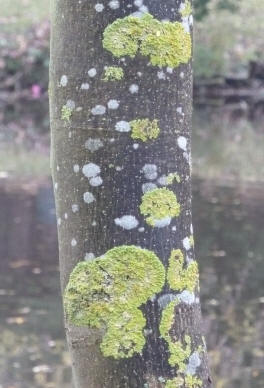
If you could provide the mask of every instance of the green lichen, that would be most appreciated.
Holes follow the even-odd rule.
[[[173,379],[169,380],[166,381],[165,388],[184,388],[182,387],[189,388],[198,388],[202,387],[202,381],[198,378],[194,376],[188,375],[187,375],[184,380],[182,377],[177,377]]]
[[[129,123],[132,130],[131,135],[132,138],[141,140],[145,142],[150,139],[155,139],[159,136],[160,130],[159,126],[158,125],[158,120],[140,119],[136,119],[138,120],[134,120]]]
[[[112,53],[115,57],[119,58],[123,56],[127,56],[134,58],[138,52],[142,55],[150,58],[150,61],[153,66],[167,66],[174,68],[189,61],[191,57],[192,45],[191,36],[184,28],[182,24],[178,22],[160,21],[156,19],[150,14],[146,14],[141,17],[129,16],[122,18],[116,20],[104,30],[103,47]]]
[[[169,265],[167,273],[167,278],[169,285],[172,290],[178,291],[187,290],[193,292],[197,284],[199,277],[198,265],[196,261],[192,261],[184,270],[184,257],[182,251],[179,249],[175,250],[172,250],[169,260]]]
[[[108,81],[118,81],[122,80],[124,76],[124,72],[122,68],[117,66],[109,66],[108,68],[107,66],[104,72],[104,77],[102,80],[107,82]]]
[[[174,183],[175,180],[178,184],[179,183],[181,182],[180,176],[176,173],[170,173],[167,177],[167,184],[170,185]]]
[[[180,12],[182,16],[182,17],[186,17],[190,16],[192,12],[192,8],[191,4],[189,0],[186,0],[186,1],[183,8],[182,8]]]
[[[198,388],[202,387],[202,381],[198,378],[194,376],[190,375],[187,375],[185,379],[185,382],[186,388]]]
[[[146,221],[150,226],[154,226],[157,221],[170,217],[170,218],[179,216],[180,212],[180,204],[178,203],[176,195],[170,190],[166,188],[158,188],[151,191],[146,192],[142,198],[142,202],[140,206],[140,213],[146,217]]]
[[[165,388],[180,388],[184,387],[184,382],[183,378],[179,377],[177,377],[170,380],[167,380],[165,386]]]
[[[185,334],[184,341],[179,340],[177,341],[173,341],[170,332],[173,326],[175,317],[174,311],[176,306],[179,302],[179,300],[175,299],[167,305],[163,311],[161,320],[160,325],[160,332],[163,339],[167,342],[169,350],[169,358],[168,363],[173,367],[177,367],[179,372],[184,372],[186,368],[187,361],[191,354],[191,340],[190,336],[186,335]]]
[[[141,353],[145,343],[143,331],[146,321],[139,307],[146,302],[149,298],[162,289],[165,279],[164,267],[156,255],[151,251],[133,246],[119,246],[110,250],[103,256],[88,262],[81,262],[74,268],[65,291],[64,298],[66,317],[71,323],[77,326],[87,326],[93,328],[103,329],[105,333],[100,346],[102,353],[107,357],[112,357],[116,359],[132,357],[136,353]]]
[[[69,107],[66,105],[64,105],[61,110],[61,119],[65,121],[70,122],[70,119],[72,115],[73,110]]]

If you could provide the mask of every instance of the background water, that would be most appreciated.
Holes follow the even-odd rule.
[[[205,329],[214,379],[216,388],[254,388],[263,387],[264,373],[264,211],[263,203],[264,195],[262,155],[257,149],[263,144],[263,135],[256,123],[251,123],[245,118],[238,121],[222,110],[209,115],[205,110],[195,115],[193,143],[194,156],[193,207],[196,253],[199,260],[201,273],[201,294]],[[1,171],[0,176],[0,330],[1,334],[0,353],[0,388],[71,388],[70,362],[65,343],[60,295],[56,225],[51,179],[40,175],[33,177]]]

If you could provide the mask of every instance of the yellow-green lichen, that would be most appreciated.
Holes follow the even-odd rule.
[[[106,66],[104,73],[104,77],[102,80],[107,82],[108,81],[118,81],[122,80],[124,76],[124,72],[122,68],[117,66],[108,66],[107,68]]]
[[[175,250],[172,250],[169,260],[169,265],[167,273],[167,278],[169,285],[172,290],[178,291],[187,290],[193,292],[197,284],[199,277],[198,265],[196,261],[191,261],[184,270],[184,257],[182,251],[179,249]]]
[[[175,307],[179,302],[179,300],[175,299],[167,305],[163,311],[161,320],[160,325],[160,333],[163,339],[167,342],[169,350],[169,356],[168,363],[173,367],[177,367],[179,372],[184,372],[186,368],[187,361],[191,354],[191,339],[189,335],[185,335],[183,340],[173,341],[173,339],[170,332],[173,326],[175,315],[174,313]]]
[[[167,66],[174,68],[189,61],[191,57],[192,45],[191,36],[184,28],[182,24],[178,22],[160,21],[156,19],[150,14],[144,14],[142,17],[128,16],[124,18],[117,19],[104,30],[103,47],[110,52],[116,57],[128,56],[134,58],[138,52],[142,55],[150,58],[150,61],[153,66]]]
[[[185,384],[186,388],[198,388],[202,387],[202,381],[198,378],[194,376],[190,375],[187,375],[185,379]]]
[[[166,188],[158,188],[151,191],[146,192],[142,198],[142,202],[140,206],[140,213],[146,217],[146,222],[151,226],[155,226],[156,222],[167,218],[171,218],[179,216],[180,212],[180,204],[178,203],[176,195],[170,190]]]
[[[177,377],[170,380],[167,380],[165,386],[165,388],[180,388],[184,387],[184,381],[182,377]]]
[[[174,183],[174,180],[178,183],[182,182],[181,181],[180,176],[176,173],[170,173],[167,177],[167,184],[170,185]]]
[[[65,121],[70,122],[71,114],[72,116],[73,109],[67,106],[68,105],[63,105],[62,109],[61,110],[61,119]]]
[[[192,8],[191,4],[189,0],[186,0],[186,1],[184,5],[180,11],[180,12],[182,16],[182,17],[186,17],[190,16],[192,12]]]
[[[159,136],[160,130],[159,126],[158,125],[158,120],[140,119],[136,119],[138,120],[134,120],[129,123],[132,130],[131,135],[132,138],[141,140],[145,142],[150,139],[155,139]]]
[[[198,388],[202,387],[202,381],[198,378],[194,376],[188,375],[183,379],[182,377],[177,377],[166,381],[165,388],[184,388],[182,387],[189,388]]]
[[[97,258],[90,262],[79,262],[72,272],[64,294],[64,302],[67,320],[77,326],[87,326],[93,328],[104,329],[105,333],[100,346],[102,352],[106,357],[110,356],[116,359],[132,357],[136,353],[140,353],[145,343],[143,332],[146,321],[139,307],[146,302],[149,298],[162,289],[165,279],[165,273],[163,265],[156,255],[151,251],[134,246],[119,246],[108,251],[104,256]]]

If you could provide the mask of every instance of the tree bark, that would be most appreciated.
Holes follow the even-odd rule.
[[[52,11],[52,28],[50,78],[51,162],[57,212],[61,279],[66,313],[65,321],[67,338],[72,360],[75,388],[128,388],[183,387],[190,388],[211,386],[204,340],[202,334],[198,283],[192,236],[190,171],[190,135],[192,108],[192,68],[188,42],[192,27],[192,18],[188,11],[190,4],[175,0],[157,1],[150,0],[136,1],[54,0]],[[120,344],[116,336],[111,342],[115,347],[111,348],[108,341],[110,332],[120,326]],[[93,303],[98,303],[109,312],[108,318],[97,311],[92,316]],[[78,275],[87,277],[84,294]],[[95,284],[94,273],[100,277],[104,276],[102,284]],[[118,271],[119,259],[123,266],[118,276],[114,276]],[[132,326],[137,315],[139,327]],[[176,45],[176,57],[170,50]],[[91,287],[100,288],[101,295]],[[133,271],[132,262],[137,266],[137,271]],[[137,278],[140,269],[143,279]],[[126,17],[133,14],[132,19]]]

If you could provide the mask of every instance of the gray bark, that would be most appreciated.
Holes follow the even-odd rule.
[[[117,19],[139,10],[132,0],[121,0],[118,7],[111,8],[106,0],[100,2],[99,9],[96,0],[54,0],[52,11],[52,26],[50,80],[51,150],[51,163],[55,192],[58,226],[61,281],[63,293],[68,283],[70,275],[78,262],[101,256],[114,247],[125,245],[139,246],[155,253],[166,269],[172,249],[181,249],[184,254],[186,265],[194,259],[193,246],[185,248],[184,240],[191,234],[190,138],[192,106],[192,70],[191,61],[173,69],[151,65],[148,58],[139,54],[133,58],[117,59],[102,46],[103,32],[107,26]],[[160,334],[160,323],[162,312],[169,300],[180,294],[170,289],[167,282],[159,294],[140,307],[147,321],[146,343],[141,354],[137,353],[130,358],[116,359],[104,356],[100,348],[103,332],[95,328],[74,325],[66,318],[65,322],[67,338],[72,360],[75,388],[121,388],[165,387],[171,379],[183,375],[168,363],[169,355],[168,344]],[[199,348],[198,365],[194,366],[193,376],[200,380],[203,388],[211,386],[205,348],[203,344],[198,287],[195,289],[195,300],[187,303],[183,299],[174,309],[175,319],[169,334],[174,341],[179,340],[184,344],[184,335],[191,337],[191,355],[185,362],[189,368]],[[181,207],[180,215],[171,219],[169,225],[162,227],[149,226],[140,211],[140,205],[143,196],[142,185],[148,183],[162,187],[162,182],[159,178],[175,172],[180,176],[180,183],[174,180],[168,189],[174,192]],[[115,129],[116,123],[121,121],[130,122],[138,118],[158,119],[160,131],[159,137],[150,141],[132,140],[131,132],[120,132]],[[144,5],[156,19],[181,20],[179,12],[181,1],[176,0],[156,1],[145,0]],[[124,71],[124,79],[114,82],[102,81],[105,66],[121,66]],[[82,167],[90,163],[99,166],[101,172],[88,179]],[[98,115],[92,113],[97,105],[107,108],[104,114]],[[70,110],[70,117],[62,120],[62,108],[66,105]],[[118,109],[109,109],[109,103],[112,99],[119,102]],[[150,172],[143,168],[149,164],[157,166]],[[181,387],[189,387],[184,377]],[[125,214],[136,218],[123,219]],[[133,222],[128,227],[123,221]]]

